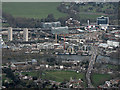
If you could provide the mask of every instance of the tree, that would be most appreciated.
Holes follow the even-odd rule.
[[[47,18],[44,20],[48,22],[52,22],[56,21],[53,14],[48,14]]]
[[[31,28],[41,27],[41,20],[32,18],[26,18],[18,17],[14,17],[11,15],[3,12],[3,18],[5,18],[10,26],[13,27],[17,27],[26,28],[30,27],[28,28],[32,27]],[[48,16],[51,17],[53,16]]]
[[[21,81],[20,80],[17,76],[16,77],[10,68],[5,68],[4,67],[3,72],[7,74],[5,75],[12,80],[13,80],[13,84],[16,85],[20,84]]]
[[[37,80],[37,77],[35,76],[34,75],[33,80]]]

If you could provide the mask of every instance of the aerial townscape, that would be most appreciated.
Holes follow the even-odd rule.
[[[0,74],[0,78],[2,78],[2,85],[0,88],[4,89],[7,88],[49,88],[58,89],[81,88],[97,88],[101,90],[107,90],[107,88],[113,88],[113,90],[119,90],[120,86],[120,25],[119,27],[120,21],[120,12],[119,8],[120,2],[82,2],[77,1],[73,2],[28,2],[2,2],[2,18],[0,18],[2,22],[2,29],[0,32],[0,47],[2,50],[2,74]]]

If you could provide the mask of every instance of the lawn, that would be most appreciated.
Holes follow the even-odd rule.
[[[78,78],[83,79],[84,79],[84,74],[82,73],[77,73],[74,71],[48,71],[44,72],[44,74],[42,76],[42,78],[46,79],[50,79],[56,81],[61,82],[65,80],[70,80],[71,76],[74,80],[74,77],[76,79],[80,79]]]
[[[40,76],[41,78],[55,81],[60,82],[64,81],[65,80],[70,80],[71,76],[73,79],[79,79],[79,78],[84,80],[85,76],[84,78],[85,75],[82,73],[77,73],[74,71],[60,71],[62,70],[58,71],[54,70],[55,71],[43,71],[42,73],[42,77]],[[33,72],[22,72],[23,76],[24,75],[28,74],[28,76],[37,76],[37,78],[40,74],[38,73],[40,72],[31,71]]]
[[[38,77],[39,76],[38,72],[33,71],[31,72],[22,72],[22,75],[24,75],[28,74],[28,76],[33,76],[31,77],[37,76]]]
[[[95,20],[99,17],[103,15],[101,14],[92,14],[91,12],[91,14],[83,12],[82,12],[78,15],[80,15],[80,18],[87,19],[93,19]]]
[[[20,17],[33,18],[37,18],[42,19],[40,18],[45,18],[49,15],[47,14],[52,14],[56,17],[55,18],[63,17],[67,15],[67,14],[59,12],[57,9],[58,5],[59,7],[60,2],[31,2],[33,3],[29,2],[4,2],[3,5],[3,12],[9,13],[10,14],[16,17]]]
[[[118,66],[116,65],[107,64],[106,67],[110,69],[118,69]]]
[[[94,86],[99,86],[97,85],[102,84],[107,80],[111,79],[111,75],[107,74],[93,74],[92,77],[92,81]]]
[[[20,17],[33,18],[38,18],[40,19],[45,18],[49,15],[47,14],[53,14],[56,19],[60,18],[58,17],[64,17],[68,15],[65,13],[59,12],[57,9],[57,8],[60,4],[60,2],[4,2],[3,5],[2,9],[4,10],[2,11],[10,14],[16,17]],[[96,7],[95,9],[92,5],[88,4],[84,6],[81,6],[79,7],[80,11],[79,15],[81,19],[86,19],[84,20],[91,19],[96,20],[96,18],[103,15],[103,16],[107,16],[102,12],[96,12]],[[109,9],[110,5],[109,4],[105,4],[102,9],[104,12],[108,7]],[[87,9],[91,7],[92,8],[94,9],[90,11],[86,11],[84,10],[89,10]],[[113,11],[113,6],[111,5],[111,8]],[[99,7],[97,6],[96,6],[97,8]],[[111,16],[113,15],[108,15]],[[67,4],[69,4],[68,2]]]

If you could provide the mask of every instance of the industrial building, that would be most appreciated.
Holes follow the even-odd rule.
[[[109,45],[105,43],[100,43],[98,46],[98,47],[107,48],[109,47]]]
[[[80,26],[80,21],[76,20],[72,18],[70,18],[65,22],[67,26],[72,27],[76,26]]]
[[[57,35],[60,34],[68,34],[69,33],[68,30],[68,26],[64,27],[52,27],[51,30],[52,34],[55,34],[55,39],[57,44]]]
[[[109,24],[109,18],[108,17],[100,16],[102,17],[98,17],[97,20],[97,25],[104,24]]]
[[[97,20],[97,25],[100,25],[102,30],[103,28],[104,30],[108,28],[109,24],[109,17],[100,16],[102,17],[98,17]]]
[[[115,41],[107,40],[107,44],[110,46],[117,47],[119,47],[119,42]]]
[[[53,35],[54,34],[68,34],[68,27],[67,26],[65,27],[52,27],[51,31]]]
[[[60,27],[61,25],[62,24],[58,21],[59,22],[48,22],[42,23],[42,28],[49,28],[56,27]]]

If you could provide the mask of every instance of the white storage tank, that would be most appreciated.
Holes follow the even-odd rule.
[[[113,46],[113,41],[107,40],[107,44],[110,46]]]

